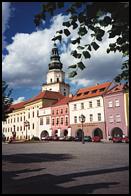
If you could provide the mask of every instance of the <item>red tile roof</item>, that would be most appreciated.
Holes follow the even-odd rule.
[[[42,91],[44,92],[40,92],[37,96],[33,96],[35,97],[29,99],[29,100],[15,104],[12,104],[10,107],[10,109],[14,109],[12,110],[17,109],[24,108],[25,105],[32,102],[42,99],[42,98],[47,99],[54,99],[55,101],[55,102],[64,97],[63,95],[58,92],[50,91]]]
[[[20,108],[24,108],[24,104],[27,102],[25,101],[15,104],[12,104],[10,107],[11,110],[20,109]]]
[[[55,107],[60,105],[64,105],[68,103],[70,103],[68,102],[72,100],[72,97],[69,97],[67,96],[59,100],[58,101],[58,102],[51,107]]]
[[[111,84],[111,82],[108,82],[104,83],[93,86],[79,89],[76,94],[77,95],[73,96],[72,100],[70,101],[74,101],[82,99],[94,97],[103,95],[108,88]]]
[[[119,85],[116,85],[109,90],[107,91],[105,95],[111,94],[124,91],[124,86],[126,85],[122,84],[117,84]]]
[[[60,99],[64,97],[63,95],[58,92],[50,91],[45,91],[41,92],[36,96],[26,101],[26,104],[32,102],[42,99],[42,98],[47,99]]]

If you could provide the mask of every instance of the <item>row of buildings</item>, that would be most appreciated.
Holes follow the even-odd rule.
[[[129,95],[127,86],[120,84],[118,85],[111,82],[106,82],[102,84],[98,84],[90,87],[82,88],[77,91],[75,95],[70,95],[70,88],[69,84],[65,83],[65,74],[62,70],[62,66],[56,45],[54,44],[52,51],[51,57],[51,61],[49,65],[49,70],[47,76],[47,83],[42,85],[42,91],[36,96],[26,101],[16,104],[11,105],[9,115],[7,119],[2,124],[2,132],[5,136],[7,140],[11,138],[15,133],[17,139],[23,139],[27,138],[30,139],[34,136],[38,137],[41,139],[47,135],[52,136],[56,135],[61,136],[80,136],[83,128],[84,134],[92,137],[98,135],[107,140],[111,137],[116,135],[125,136],[129,135],[128,129],[129,117]],[[82,128],[79,118],[82,113],[85,117],[85,121]]]

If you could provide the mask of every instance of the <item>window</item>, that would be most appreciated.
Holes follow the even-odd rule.
[[[48,117],[46,117],[46,123],[47,125],[50,124],[50,118]]]
[[[32,125],[32,129],[34,129],[34,122]]]
[[[59,122],[59,118],[57,118],[56,123],[58,126]]]
[[[92,93],[93,94],[97,92],[97,90],[93,90]]]
[[[39,116],[39,110],[37,110],[37,116]]]
[[[92,101],[89,101],[89,108],[92,108]]]
[[[102,88],[98,90],[101,92],[103,92],[105,89],[106,88]]]
[[[22,115],[20,118],[20,121],[22,121]]]
[[[121,119],[120,114],[117,114],[116,117],[116,122],[121,122]]]
[[[28,113],[28,118],[30,118],[30,113]]]
[[[93,120],[93,114],[90,114],[90,122],[94,121]]]
[[[77,96],[81,96],[82,94],[83,93],[78,93]]]
[[[59,82],[59,78],[57,78],[57,82]]]
[[[77,123],[77,116],[74,116],[74,123]]]
[[[98,121],[101,121],[101,113],[98,113]]]
[[[12,124],[12,120],[11,118],[11,122]]]
[[[40,125],[43,125],[43,117],[41,117],[40,120]]]
[[[52,115],[54,115],[54,110],[52,110]]]
[[[22,131],[22,126],[20,126],[20,131]]]
[[[99,108],[100,104],[100,100],[97,100],[97,105]]]
[[[17,127],[17,131],[19,131],[19,127]]]
[[[84,103],[81,103],[81,109],[84,109]]]
[[[109,122],[112,123],[114,122],[113,115],[110,115],[109,118]]]
[[[52,82],[52,77],[50,80],[51,84]]]
[[[66,119],[65,124],[68,125],[68,117],[66,117]]]
[[[64,92],[64,96],[66,96],[66,92]]]
[[[63,126],[63,118],[61,118],[61,123]]]
[[[112,101],[109,101],[108,103],[108,107],[112,107]]]
[[[25,115],[24,117],[24,122],[25,120]]]
[[[77,105],[75,103],[74,105],[74,110],[78,109],[77,108]]]
[[[34,118],[34,110],[32,113],[32,117]]]
[[[57,109],[56,114],[58,114],[58,110]]]
[[[17,122],[19,122],[19,117],[17,117]]]
[[[84,95],[87,95],[89,92],[90,91],[86,91],[85,93],[84,91]]]
[[[54,119],[52,119],[52,125],[54,125]]]
[[[61,109],[61,114],[63,114],[63,109]]]
[[[66,108],[65,112],[68,113],[68,108]]]
[[[116,101],[115,99],[115,106],[118,107],[120,106],[118,98]]]

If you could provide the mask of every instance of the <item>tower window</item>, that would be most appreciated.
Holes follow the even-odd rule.
[[[52,77],[50,80],[51,84],[52,82]]]
[[[59,78],[57,78],[57,82],[59,82]]]

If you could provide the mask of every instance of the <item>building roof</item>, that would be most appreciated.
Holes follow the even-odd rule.
[[[56,106],[68,104],[70,100],[71,102],[72,98],[73,97],[69,97],[67,96],[59,100],[54,104],[53,105],[52,107],[56,107]]]
[[[46,99],[52,99],[53,100],[54,98],[56,104],[56,101],[64,97],[63,95],[58,92],[50,91],[42,91],[44,92],[40,92],[37,96],[33,96],[35,97],[29,99],[29,100],[21,102],[16,104],[12,104],[10,107],[11,110],[19,109],[24,108],[26,104],[39,100],[43,98]],[[51,106],[51,103],[50,104]]]
[[[73,96],[72,100],[71,101],[81,100],[82,99],[94,97],[103,95],[111,84],[111,82],[105,82],[107,83],[98,84],[94,86],[83,88],[79,89],[76,94],[77,95]]]
[[[25,101],[15,104],[12,104],[10,107],[11,110],[20,109],[20,108],[24,108],[24,104],[27,102]]]
[[[112,87],[112,88],[107,91],[105,95],[114,94],[114,93],[123,92],[125,89],[125,84],[118,84]]]
[[[54,100],[63,98],[64,96],[58,92],[52,91],[46,91],[48,90],[41,92],[36,96],[35,96],[32,98],[26,101],[26,104],[32,102],[42,99],[42,98],[47,99],[54,99]]]

